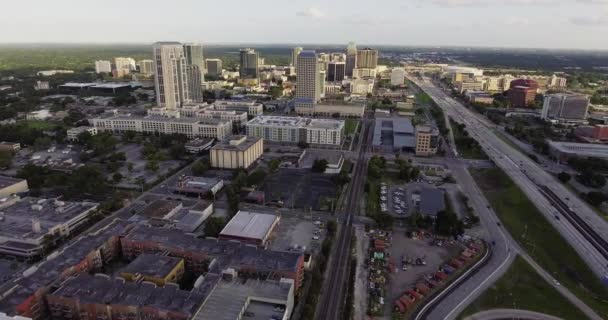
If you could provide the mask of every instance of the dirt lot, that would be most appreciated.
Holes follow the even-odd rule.
[[[433,239],[416,240],[408,238],[405,234],[405,230],[396,229],[393,234],[392,245],[390,250],[391,256],[394,260],[397,271],[391,274],[390,283],[387,292],[387,301],[385,307],[385,314],[389,316],[392,306],[392,302],[405,291],[409,287],[424,276],[436,272],[438,267],[461,251],[463,247],[458,243],[450,244],[446,242],[440,247],[431,244]],[[426,266],[408,266],[408,271],[403,271],[401,261],[403,256],[410,258],[423,258],[426,262]]]

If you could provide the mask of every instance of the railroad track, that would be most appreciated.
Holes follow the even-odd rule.
[[[589,243],[593,245],[604,258],[608,260],[608,242],[598,234],[560,198],[549,188],[544,185],[537,185],[539,189],[560,213],[567,220],[578,230]]]
[[[354,213],[357,210],[365,177],[367,162],[365,158],[369,145],[371,129],[371,125],[364,124],[361,137],[361,146],[353,174],[353,178],[347,194],[347,204],[340,213],[342,215],[341,224],[341,228],[332,259],[332,265],[326,270],[327,292],[323,300],[320,301],[320,307],[315,318],[321,320],[332,320],[339,319],[345,300],[344,291],[346,286],[349,273],[350,263],[350,248],[353,231],[352,224]]]

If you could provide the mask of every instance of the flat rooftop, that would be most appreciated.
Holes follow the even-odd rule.
[[[410,119],[406,118],[377,118],[374,128],[373,145],[376,146],[386,146],[399,148],[406,147],[415,147],[415,137],[414,128]]]
[[[0,189],[7,188],[5,187],[11,186],[18,183],[25,181],[24,179],[15,178],[4,176],[0,176]]]
[[[431,215],[437,215],[437,213],[445,209],[444,193],[442,190],[435,188],[422,188],[419,192],[420,196],[420,200],[419,209],[422,214]]]
[[[161,122],[184,123],[196,123],[214,125],[221,124],[225,124],[230,121],[216,119],[212,118],[200,118],[182,117],[178,118],[162,116],[158,115],[136,116],[118,115],[109,115],[107,116],[101,116],[100,118],[108,120],[131,120],[150,121]]]
[[[211,293],[200,310],[192,320],[231,320],[238,319],[246,306],[250,303],[256,301],[260,302],[267,301],[276,301],[277,304],[287,304],[289,298],[290,292],[294,290],[292,282],[267,281],[255,280],[240,281],[220,281]]]
[[[164,278],[174,270],[183,259],[173,257],[148,254],[140,254],[140,255],[119,272],[121,273],[140,274],[145,277]]]
[[[554,149],[562,153],[585,157],[608,158],[608,145],[602,144],[580,143],[568,142],[548,141],[549,146]]]
[[[279,218],[277,215],[244,211],[239,211],[228,223],[220,233],[220,237],[235,237],[253,239],[264,239],[271,230],[273,226]]]
[[[254,125],[277,126],[283,126],[300,127],[305,125],[307,119],[302,117],[297,117],[275,116],[257,116],[248,122],[247,125]]]
[[[151,218],[161,219],[174,209],[181,205],[181,202],[172,200],[159,199],[151,203],[146,207],[145,206],[144,210],[138,215],[146,217]]]
[[[19,239],[38,238],[42,236],[59,225],[64,224],[77,217],[86,211],[96,208],[98,204],[86,202],[76,202],[58,201],[54,199],[44,199],[40,198],[26,197],[2,209],[4,219],[0,220],[0,236],[6,236]],[[40,232],[34,232],[33,224],[33,220],[40,222]]]
[[[211,148],[213,150],[236,150],[243,151],[248,149],[260,140],[263,139],[259,137],[236,135],[238,136],[231,136],[226,140],[218,143]]]
[[[331,129],[339,129],[344,127],[345,120],[323,119],[318,119],[314,118],[316,119],[311,119],[308,123],[309,128],[310,127],[316,128]]]

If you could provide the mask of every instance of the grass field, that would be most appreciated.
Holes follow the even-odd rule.
[[[530,310],[547,314],[570,320],[586,319],[586,317],[580,310],[573,305],[536,273],[528,263],[518,256],[507,272],[490,288],[483,292],[484,293],[463,311],[461,318],[471,315],[481,311],[499,308]]]
[[[349,135],[355,133],[355,131],[359,122],[358,120],[351,119],[347,119],[345,122],[345,135]]]
[[[22,121],[22,122],[27,124],[29,128],[30,127],[35,129],[46,130],[51,130],[55,128],[58,124],[53,122],[38,120],[24,120],[26,121]]]
[[[522,191],[512,181],[503,171],[497,168],[490,169],[469,169],[472,175],[500,218],[504,227],[508,230],[513,237],[534,259],[539,264],[565,286],[603,317],[608,319],[608,290],[592,272],[576,252],[549,223]]]

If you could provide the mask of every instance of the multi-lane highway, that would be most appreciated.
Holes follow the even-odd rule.
[[[588,206],[574,194],[529,158],[499,138],[493,131],[495,126],[482,116],[468,109],[458,102],[450,97],[427,79],[421,80],[410,78],[414,82],[436,102],[446,114],[457,122],[465,124],[470,135],[477,140],[488,155],[499,167],[507,173],[532,201],[548,220],[574,248],[599,278],[608,274],[608,257],[594,243],[608,240],[608,223],[599,216]],[[545,196],[546,192],[541,191],[540,186],[544,186],[567,204],[571,213],[577,215],[581,223],[585,223],[589,227],[583,229],[567,220],[554,218],[555,216],[561,214],[557,204],[549,198]],[[589,241],[590,237],[597,241]]]

